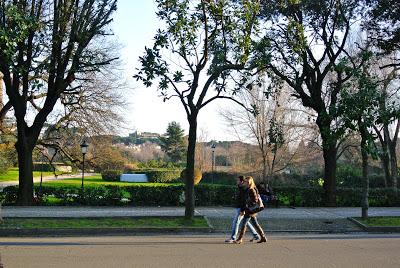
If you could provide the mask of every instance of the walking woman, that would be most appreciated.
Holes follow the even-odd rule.
[[[259,225],[256,217],[257,213],[250,213],[248,208],[259,202],[259,196],[258,191],[254,182],[254,180],[250,175],[244,178],[243,184],[246,189],[246,197],[243,201],[241,208],[244,213],[244,217],[241,223],[239,235],[235,242],[237,244],[241,244],[243,240],[242,240],[246,230],[247,224],[250,220],[260,237],[260,240],[256,243],[262,243],[267,241],[264,233],[260,225]]]

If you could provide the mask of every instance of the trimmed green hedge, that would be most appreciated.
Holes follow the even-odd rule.
[[[236,185],[238,176],[243,174],[234,173],[219,171],[215,171],[214,173],[212,172],[204,172],[203,175],[201,183],[210,183],[228,185]]]
[[[121,171],[123,170],[105,170],[101,172],[102,179],[105,181],[120,181],[120,177],[123,172]]]
[[[156,183],[180,182],[180,174],[181,170],[173,169],[141,169],[139,170],[135,170],[128,172],[131,174],[146,174],[148,178],[149,182]]]
[[[38,205],[77,205],[81,204],[97,206],[108,205],[160,206],[177,206],[182,205],[182,198],[184,194],[184,184],[159,185],[151,184],[147,185],[141,184],[133,184],[128,186],[87,186],[84,190],[84,198],[81,197],[81,191],[80,187],[68,186],[43,186],[42,191],[42,199],[38,201]],[[324,207],[324,193],[322,188],[318,187],[309,188],[293,187],[275,187],[274,191],[278,196],[280,206],[315,207]],[[204,184],[195,185],[195,206],[229,206],[234,204],[236,186]],[[369,203],[371,207],[390,206],[400,206],[400,194],[396,194],[395,190],[388,188],[376,188],[369,191]],[[362,188],[339,188],[337,191],[337,204],[339,207],[360,206],[362,192]],[[0,198],[6,205],[15,204],[17,197],[17,186],[10,186],[5,188],[0,194]],[[39,192],[39,187],[35,185],[35,192]]]

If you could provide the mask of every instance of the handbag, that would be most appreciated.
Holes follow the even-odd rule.
[[[260,196],[258,192],[257,187],[256,190],[258,198],[257,201],[250,206],[247,206],[247,211],[251,214],[257,213],[263,210],[264,209],[264,205]]]

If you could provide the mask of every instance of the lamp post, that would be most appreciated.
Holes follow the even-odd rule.
[[[88,147],[89,146],[86,141],[85,139],[82,143],[81,145],[80,143],[81,150],[83,157],[82,174],[82,183],[81,187],[82,195],[83,197],[84,185],[84,176],[85,160],[85,154],[87,153]]]
[[[216,146],[214,143],[211,145],[212,153],[212,184],[214,184],[214,173],[215,157],[215,150]]]

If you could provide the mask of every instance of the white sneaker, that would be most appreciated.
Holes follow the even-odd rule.
[[[225,243],[234,243],[235,240],[234,240],[230,238],[228,239],[227,240],[226,238]]]

